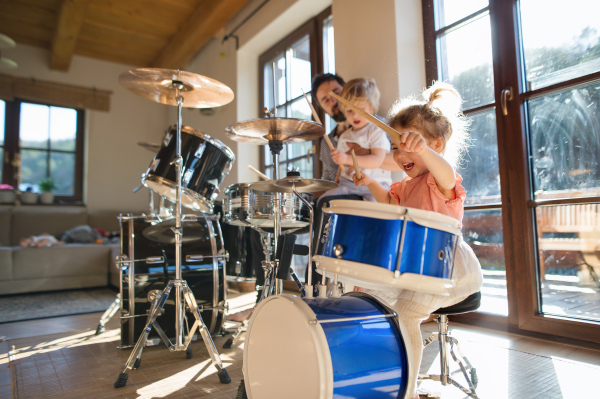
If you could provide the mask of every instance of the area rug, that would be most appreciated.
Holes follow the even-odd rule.
[[[93,289],[84,289],[44,293],[24,294],[5,296],[0,296],[0,324],[4,323],[52,317],[72,315],[105,311],[116,298],[116,292],[107,288],[97,288]]]

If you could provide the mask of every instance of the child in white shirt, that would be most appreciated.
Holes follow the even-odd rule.
[[[351,109],[343,106],[340,102],[339,107],[344,113],[347,120],[350,124],[350,128],[342,133],[337,146],[331,153],[333,161],[344,168],[339,170],[336,180],[339,184],[338,188],[326,192],[322,197],[356,194],[362,196],[363,200],[376,201],[370,192],[365,186],[356,187],[351,177],[354,172],[352,156],[347,153],[350,149],[347,143],[356,143],[361,147],[372,151],[369,155],[356,156],[359,168],[384,187],[388,187],[392,184],[391,172],[380,168],[387,154],[392,148],[385,132]],[[379,107],[380,93],[374,80],[370,78],[359,78],[347,82],[343,89],[341,96],[355,105],[372,114],[376,114]]]

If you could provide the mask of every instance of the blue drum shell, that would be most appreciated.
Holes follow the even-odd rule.
[[[382,317],[389,311],[368,295],[351,294],[338,298],[324,298],[304,299],[319,321],[335,319],[382,315],[374,319],[321,323],[330,350],[333,371],[334,387],[333,398],[366,398],[375,399],[404,398],[408,384],[409,363],[403,338],[396,322],[391,318]]]
[[[342,259],[383,268],[395,272],[404,221],[399,219],[391,220],[372,218],[362,216],[338,214],[332,214],[327,235],[327,240],[323,248],[322,255],[336,259],[334,252],[334,246],[340,244],[343,248]],[[446,279],[451,279],[455,244],[457,235],[445,231],[423,226],[409,220],[406,224],[405,238],[400,266],[400,273],[411,273]]]

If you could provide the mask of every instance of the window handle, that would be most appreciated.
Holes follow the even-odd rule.
[[[503,114],[504,116],[508,115],[507,102],[513,100],[513,90],[512,86],[508,86],[506,89],[502,90],[501,95],[501,103]]]

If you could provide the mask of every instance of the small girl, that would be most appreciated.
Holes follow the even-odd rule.
[[[456,165],[467,144],[466,122],[460,111],[461,97],[451,85],[438,82],[423,93],[425,102],[410,98],[397,102],[390,112],[390,126],[402,134],[400,138],[391,137],[394,160],[408,176],[401,181],[393,184],[389,190],[364,174],[360,181],[353,174],[353,180],[357,186],[365,186],[370,190],[377,202],[393,204],[436,212],[455,218],[462,224],[465,190],[461,185],[462,179],[450,163]],[[420,366],[423,348],[420,324],[438,309],[456,304],[480,290],[482,283],[481,267],[473,251],[461,238],[457,245],[454,263],[454,277],[456,285],[450,296],[440,296],[399,289],[392,289],[376,291],[365,290],[386,302],[395,309],[408,331],[413,348],[413,358],[410,367],[414,380],[410,381],[409,389],[415,394],[417,377]]]
[[[347,166],[354,165],[351,155],[347,153],[350,149],[348,143],[356,143],[362,148],[371,150],[369,155],[356,156],[360,168],[380,184],[387,187],[392,183],[391,172],[379,168],[390,150],[390,143],[384,131],[347,107],[339,104],[340,108],[344,113],[351,127],[343,132],[339,139],[337,148],[330,152],[333,160],[337,165]],[[347,82],[343,89],[341,96],[352,103],[366,110],[372,114],[376,113],[379,107],[380,93],[374,80],[370,78],[359,78]],[[353,184],[351,175],[344,169],[339,171],[335,181],[339,183],[338,188],[326,192],[322,197],[353,194],[362,195],[364,200],[375,201],[367,187],[358,187]]]

